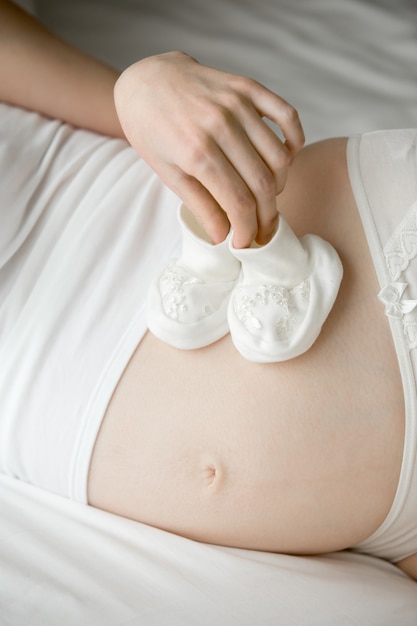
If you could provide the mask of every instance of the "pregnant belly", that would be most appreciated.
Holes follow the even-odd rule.
[[[297,553],[310,553],[340,549],[362,541],[380,525],[392,504],[400,471],[404,438],[403,391],[389,326],[376,295],[379,289],[363,230],[344,170],[344,141],[311,148],[300,158],[282,196],[282,209],[298,234],[311,231],[330,241],[340,254],[345,269],[340,294],[316,344],[304,355],[286,363],[261,365],[248,362],[237,353],[228,337],[200,351],[179,351],[164,345],[148,333],[136,350],[114,394],[106,414],[94,449],[89,479],[89,501],[94,506],[198,540],[234,546]]]
[[[363,366],[352,375],[350,358],[329,360],[320,367],[315,348],[308,355],[284,366],[255,366],[237,356],[228,337],[207,349],[192,353],[175,351],[147,335],[124,375],[114,396],[98,438],[90,470],[89,502],[99,508],[197,540],[224,545],[292,553],[311,553],[341,549],[363,540],[383,521],[393,500],[400,468],[403,434],[401,401],[382,404],[372,400],[373,369]],[[385,390],[394,390],[395,381],[387,380]]]

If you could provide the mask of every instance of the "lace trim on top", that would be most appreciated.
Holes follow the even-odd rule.
[[[405,337],[410,350],[417,347],[417,300],[409,297],[416,294],[410,293],[410,286],[404,275],[410,265],[417,256],[417,202],[415,202],[394,232],[384,248],[384,257],[391,282],[380,290],[378,297],[385,306],[385,313],[388,317],[402,320]],[[413,284],[412,289],[417,289]]]

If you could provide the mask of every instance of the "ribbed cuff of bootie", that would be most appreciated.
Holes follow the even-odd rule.
[[[234,249],[230,238],[230,251],[241,263],[241,276],[230,297],[228,311],[229,328],[234,345],[246,359],[256,362],[280,362],[301,355],[311,347],[319,335],[323,324],[333,306],[342,280],[343,270],[338,254],[330,244],[316,235],[307,235],[299,240],[281,215],[278,230],[270,242],[264,246],[257,246],[246,249]]]
[[[194,349],[206,346],[218,340],[229,332],[227,317],[228,300],[240,272],[240,262],[230,253],[229,238],[217,245],[212,245],[204,231],[184,204],[179,204],[178,217],[182,233],[182,249],[179,257],[169,263],[163,271],[156,279],[151,287],[148,298],[147,317],[148,327],[154,335],[172,346],[183,349]]]

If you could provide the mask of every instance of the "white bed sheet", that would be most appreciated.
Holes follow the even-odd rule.
[[[177,49],[185,50],[203,62],[226,70],[248,75],[259,80],[291,102],[299,110],[308,142],[330,136],[346,135],[380,129],[417,126],[417,3],[412,0],[119,0],[32,0],[42,19],[69,40],[121,69],[147,55]]]
[[[370,557],[345,553],[309,559],[225,549],[200,544],[59,498],[0,475],[0,626],[114,626],[119,625],[180,626],[327,625],[417,626],[417,585],[392,566]],[[206,63],[255,77],[291,101],[301,113],[308,142],[325,137],[384,128],[417,127],[417,3],[413,0],[233,0],[59,0],[31,0],[32,8],[53,28],[69,40],[121,68],[142,56],[171,49],[184,49]]]
[[[201,544],[56,497],[7,477],[0,476],[1,523],[0,528],[0,625],[5,626],[204,626],[275,626],[280,625],[349,626],[415,626],[417,615],[417,585],[390,564],[367,556],[348,553],[306,558],[222,548]]]

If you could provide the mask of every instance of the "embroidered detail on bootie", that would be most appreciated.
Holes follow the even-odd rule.
[[[182,268],[177,266],[173,260],[166,268],[163,272],[159,280],[163,309],[166,315],[171,319],[176,321],[180,321],[181,315],[187,311],[187,301],[185,287],[192,284],[202,283],[202,281],[192,276]]]
[[[304,281],[290,290],[277,284],[270,284],[254,285],[252,294],[247,288],[237,287],[234,296],[234,309],[237,317],[252,335],[261,335],[269,325],[272,335],[271,340],[283,341],[290,338],[294,331],[295,326],[299,323],[301,304],[300,300],[304,300],[306,307],[309,299],[309,281]]]

